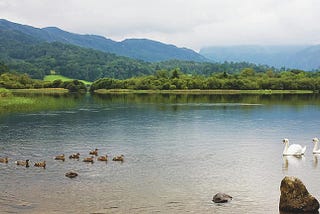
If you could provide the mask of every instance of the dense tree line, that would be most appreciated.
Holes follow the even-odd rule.
[[[233,74],[229,74],[226,72],[215,73],[209,76],[199,75],[190,75],[182,73],[180,69],[166,70],[159,70],[153,75],[138,77],[122,80],[110,78],[103,78],[98,80],[93,83],[90,90],[93,91],[99,89],[118,89],[151,90],[163,90],[186,89],[201,89],[205,90],[216,89],[252,90],[270,89],[273,90],[314,90],[312,91],[320,90],[320,72],[306,72],[299,70],[294,70],[278,72],[274,72],[273,70],[268,70],[264,72],[257,72],[252,68],[244,68],[239,73]]]

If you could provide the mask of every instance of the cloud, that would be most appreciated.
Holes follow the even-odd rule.
[[[98,34],[110,38],[118,40],[135,37],[153,39],[182,46],[198,49],[205,46],[216,45],[255,44],[291,44],[320,43],[320,28],[318,22],[320,18],[320,0],[314,0],[258,0],[223,0],[164,0],[160,1],[144,0],[54,0],[0,0],[0,17],[38,27],[55,26],[73,32],[87,34]]]

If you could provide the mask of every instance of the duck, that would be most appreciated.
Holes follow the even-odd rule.
[[[119,161],[123,162],[124,160],[124,155],[119,155],[121,156],[116,156],[111,160],[115,161]]]
[[[84,157],[83,162],[89,162],[94,163],[93,157],[94,158],[93,156],[89,157],[85,158]]]
[[[43,162],[37,162],[33,165],[36,167],[41,167],[46,168],[46,161],[41,161]]]
[[[8,163],[8,157],[4,157],[6,158],[0,158],[0,163]]]
[[[79,159],[80,155],[80,153],[75,153],[71,155],[70,154],[69,159]]]
[[[18,160],[19,161],[15,161],[16,165],[22,166],[29,167],[29,159],[28,159],[24,161]]]
[[[97,148],[94,150],[89,152],[90,155],[93,155],[98,156],[98,149]]]
[[[314,142],[313,154],[320,154],[320,148],[319,150],[318,145],[319,139],[315,137],[315,138],[312,139],[313,144]]]
[[[289,141],[286,137],[282,142],[285,144],[285,147],[283,152],[283,156],[299,156],[304,155],[305,151],[306,151],[306,146],[302,147],[301,145],[297,144],[293,144],[289,146]]]
[[[96,160],[101,161],[108,161],[108,156],[106,155],[104,156],[97,157],[99,158]]]
[[[60,160],[65,161],[65,155],[63,154],[61,155],[59,155],[54,158],[56,160]]]
[[[70,178],[74,178],[78,176],[78,173],[70,171],[71,172],[67,172],[65,175],[65,176]]]

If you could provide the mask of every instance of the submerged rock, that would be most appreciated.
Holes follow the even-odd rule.
[[[77,177],[79,175],[75,172],[70,172],[72,171],[68,172],[65,174],[66,177],[73,178]]]
[[[281,192],[279,206],[279,210],[281,211],[292,212],[299,212],[297,213],[306,212],[318,212],[319,207],[319,203],[317,199],[310,194],[309,193],[304,185],[301,180],[295,177],[290,177],[286,176],[281,182],[280,190]]]
[[[230,201],[231,199],[232,201],[232,197],[231,196],[224,193],[220,193],[220,192],[216,194],[213,196],[213,197],[212,201],[216,203],[226,203]]]

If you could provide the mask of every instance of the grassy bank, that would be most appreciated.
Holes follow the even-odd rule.
[[[143,94],[310,94],[314,93],[313,91],[309,90],[139,90],[119,89],[99,89],[94,91],[94,93],[99,94],[120,94],[125,93],[130,94],[128,93]]]
[[[10,91],[15,94],[20,94],[18,93],[25,94],[65,94],[69,93],[69,91],[68,89],[60,88],[42,88],[38,89],[11,89]]]

